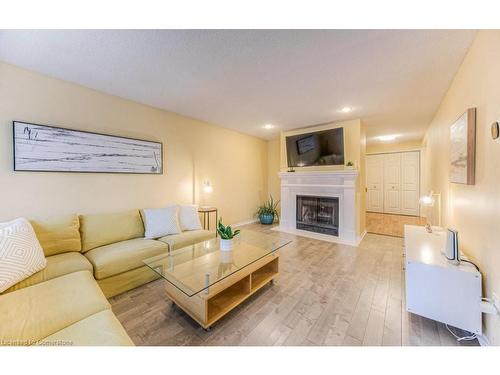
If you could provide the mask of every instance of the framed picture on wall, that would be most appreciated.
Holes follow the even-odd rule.
[[[454,123],[450,126],[450,182],[471,185],[475,185],[475,144],[476,122],[476,108],[470,108]]]
[[[161,142],[157,142],[111,135],[82,131],[18,121],[13,121],[14,171],[23,171],[110,173],[163,174],[163,146]]]

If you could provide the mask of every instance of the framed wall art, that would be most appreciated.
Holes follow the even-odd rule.
[[[454,123],[450,126],[450,182],[471,185],[475,185],[475,148],[476,118],[476,108],[470,108]]]
[[[158,142],[124,137],[36,124],[18,121],[13,121],[14,171],[82,172],[99,173],[163,174],[163,144]]]

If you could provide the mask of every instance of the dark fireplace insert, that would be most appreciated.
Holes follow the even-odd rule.
[[[298,229],[337,236],[338,236],[338,228],[339,222],[338,218],[339,214],[339,199],[335,197],[300,196],[299,196],[296,197],[296,228]]]

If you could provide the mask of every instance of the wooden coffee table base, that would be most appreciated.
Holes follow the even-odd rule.
[[[165,282],[165,287],[167,295],[171,300],[201,325],[204,329],[209,329],[211,325],[220,319],[273,279],[279,275],[279,252],[277,251],[266,256],[253,263],[213,285],[209,289],[190,297],[185,294],[169,282]]]

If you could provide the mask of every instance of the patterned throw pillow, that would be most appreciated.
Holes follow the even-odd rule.
[[[201,224],[197,210],[197,205],[179,205],[179,217],[180,227],[182,231],[198,230],[202,228]]]
[[[154,239],[162,237],[167,235],[180,233],[181,231],[178,220],[178,205],[173,205],[163,208],[147,209],[143,209],[142,213],[145,229],[145,238]]]
[[[4,223],[0,223],[0,293],[46,267],[46,260],[43,250],[29,221],[23,218],[19,218],[12,221]]]

